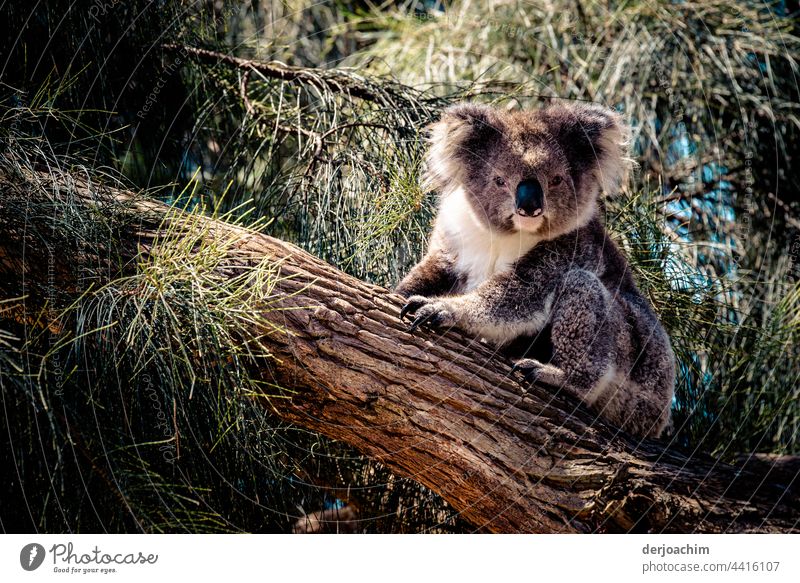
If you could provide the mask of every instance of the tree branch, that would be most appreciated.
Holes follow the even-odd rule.
[[[248,75],[254,71],[265,78],[276,79],[289,82],[306,84],[367,101],[385,104],[391,104],[397,107],[405,105],[410,101],[422,101],[423,97],[406,89],[401,90],[394,82],[387,80],[379,85],[354,72],[341,69],[325,69],[291,66],[279,61],[263,61],[238,57],[196,47],[168,43],[161,46],[168,52],[192,57],[198,61],[213,64],[219,64],[244,71]]]

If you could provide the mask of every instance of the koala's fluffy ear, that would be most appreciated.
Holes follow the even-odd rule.
[[[484,158],[483,154],[501,135],[500,119],[496,111],[490,106],[468,103],[453,106],[445,110],[440,120],[428,126],[430,146],[426,157],[425,187],[434,190],[438,190],[443,193],[463,183],[463,174],[469,168],[474,168],[482,163]]]
[[[546,110],[550,123],[554,125],[552,129],[567,157],[574,172],[580,176],[586,171],[594,173],[602,192],[608,195],[615,194],[625,180],[632,161],[627,155],[630,138],[630,129],[620,114],[609,108],[596,104],[575,103],[568,105],[554,105]]]

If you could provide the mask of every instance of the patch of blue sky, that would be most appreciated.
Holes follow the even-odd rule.
[[[671,252],[664,266],[665,273],[673,288],[682,291],[690,291],[695,290],[700,300],[711,289],[712,283],[711,279],[695,266],[689,263],[680,260],[679,258],[683,257],[678,243],[671,243]]]
[[[325,510],[329,510],[333,509],[340,510],[346,506],[346,502],[342,500],[338,499],[326,499],[324,502],[323,507]]]
[[[669,201],[666,206],[666,210],[669,216],[673,217],[677,221],[685,222],[690,220],[692,216],[692,212],[691,205],[684,199],[675,200]]]
[[[723,181],[723,177],[727,174],[729,168],[714,161],[711,161],[703,166],[702,173],[704,182],[709,183],[717,183],[719,188],[731,188],[730,183]]]
[[[666,151],[666,163],[669,165],[674,165],[686,158],[694,155],[697,151],[697,146],[689,137],[683,128],[682,124],[677,128],[672,129],[675,137],[670,143]]]

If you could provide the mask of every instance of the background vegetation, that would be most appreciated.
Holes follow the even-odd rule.
[[[80,171],[97,180],[123,184],[195,212],[213,212],[294,242],[359,278],[392,286],[423,252],[436,198],[418,186],[425,128],[449,102],[472,99],[509,107],[535,107],[557,99],[590,100],[620,109],[632,123],[638,168],[624,191],[607,201],[607,224],[630,255],[639,279],[671,333],[680,361],[672,445],[734,459],[749,452],[798,453],[800,310],[797,174],[791,170],[799,152],[798,19],[785,2],[565,1],[360,2],[56,1],[44,3],[7,2],[0,44],[0,172],[16,177],[31,168]],[[40,331],[19,290],[0,282],[0,377],[5,415],[0,464],[18,470],[0,497],[2,527],[12,531],[287,531],[305,513],[341,505],[343,487],[360,512],[357,531],[458,531],[470,529],[440,499],[338,444],[275,420],[250,402],[253,394],[270,391],[247,377],[245,364],[252,356],[220,322],[247,281],[224,284],[209,277],[220,249],[189,256],[189,249],[172,248],[129,279],[55,298],[51,309],[69,309],[69,327]],[[83,214],[76,208],[35,208],[6,188],[2,216],[59,249],[101,247],[131,216]],[[127,285],[153,292],[134,302]]]

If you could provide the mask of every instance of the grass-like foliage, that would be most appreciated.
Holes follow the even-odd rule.
[[[798,453],[800,310],[798,214],[792,195],[800,186],[789,162],[798,157],[798,24],[779,2],[650,2],[397,2],[384,5],[298,2],[257,10],[239,3],[129,2],[99,16],[91,3],[58,1],[32,8],[18,3],[9,8],[5,24],[16,31],[0,38],[10,64],[0,86],[0,246],[25,243],[83,259],[55,276],[75,282],[68,294],[41,293],[50,303],[36,307],[24,299],[33,292],[8,281],[0,286],[0,380],[10,432],[4,432],[0,462],[18,471],[0,505],[3,527],[11,530],[286,531],[301,514],[337,505],[343,488],[361,511],[360,531],[463,530],[442,501],[338,444],[280,422],[254,400],[283,398],[293,390],[252,376],[252,361],[269,361],[258,339],[246,335],[260,309],[282,309],[272,290],[281,268],[265,262],[224,278],[219,276],[230,242],[175,229],[151,243],[147,259],[112,283],[98,285],[92,275],[119,265],[109,251],[151,220],[121,205],[88,206],[48,194],[53,186],[31,180],[35,170],[138,188],[195,216],[208,213],[294,242],[353,275],[390,286],[423,254],[437,196],[420,188],[425,126],[449,103],[471,98],[505,107],[536,107],[555,99],[594,100],[621,110],[634,128],[633,154],[640,165],[623,192],[606,200],[606,223],[631,260],[638,280],[670,332],[680,362],[672,439],[681,446],[732,458],[751,452]]]
[[[285,334],[266,315],[283,308],[273,289],[281,276],[280,265],[263,259],[254,265],[230,263],[235,240],[212,233],[197,218],[208,210],[201,206],[156,217],[104,196],[102,185],[72,190],[73,176],[89,169],[51,167],[46,181],[34,172],[40,168],[10,158],[1,158],[2,220],[12,222],[7,233],[26,232],[30,260],[37,257],[36,248],[51,260],[60,282],[54,299],[56,303],[39,309],[22,297],[1,306],[12,318],[0,337],[0,381],[11,434],[4,433],[3,463],[17,468],[19,481],[6,498],[5,529],[162,532],[289,531],[305,513],[337,504],[337,489],[348,487],[330,478],[346,476],[361,489],[353,498],[369,520],[349,527],[368,532],[451,529],[455,523],[442,503],[411,481],[400,480],[341,445],[281,422],[270,413],[269,402],[290,397],[293,389],[269,382],[270,355],[251,331],[258,328],[265,334]],[[97,254],[99,233],[109,251],[137,236],[147,251],[109,283],[98,285],[117,258]],[[52,466],[52,492],[33,506],[29,498]],[[18,280],[3,284],[5,294],[20,293]],[[398,512],[387,513],[378,504],[391,504]],[[98,202],[93,208],[84,204],[87,195]]]

